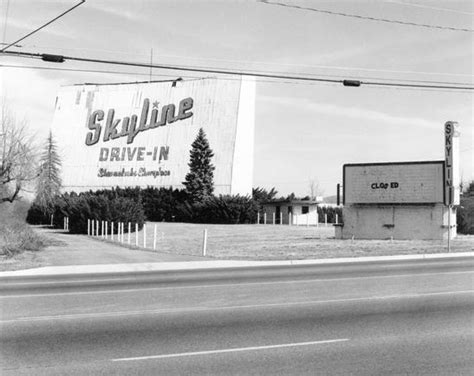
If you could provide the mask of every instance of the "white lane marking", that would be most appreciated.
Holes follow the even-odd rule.
[[[402,299],[408,299],[447,295],[473,294],[474,290],[462,290],[460,291],[452,291],[414,294],[378,296],[374,296],[354,298],[336,299],[291,302],[279,303],[271,303],[248,305],[224,306],[218,306],[214,307],[204,306],[177,308],[146,310],[107,312],[99,313],[84,313],[64,315],[39,316],[25,317],[14,319],[4,320],[0,320],[0,324],[23,322],[78,319],[88,319],[112,317],[133,316],[139,315],[156,314],[182,313],[211,311],[219,311],[243,309],[268,308],[298,306],[306,306],[322,304],[353,302],[379,300]]]
[[[107,282],[128,281],[134,281],[138,280],[138,276],[126,277],[107,278],[95,279],[79,279],[63,281],[47,281],[43,282],[39,281],[29,282],[25,282],[9,283],[4,286],[31,286],[35,287],[39,284],[44,285],[54,285],[63,286],[68,284],[83,283]],[[435,265],[432,263],[421,263],[413,265],[399,264],[380,265],[374,266],[370,265],[369,268],[372,270],[376,270],[376,268],[380,268],[385,270],[390,269],[396,269],[399,267],[412,267],[431,266]],[[464,266],[464,264],[460,265],[457,259],[454,266]],[[146,278],[143,282],[147,282]]]
[[[405,277],[412,277],[433,276],[444,275],[467,274],[474,274],[474,271],[460,271],[456,272],[425,273],[411,274],[386,275],[376,276],[349,277],[339,278],[321,278],[300,280],[280,281],[258,282],[231,283],[225,284],[207,284],[201,285],[179,286],[153,287],[128,289],[103,290],[87,291],[64,292],[37,294],[6,295],[0,296],[0,299],[19,298],[44,297],[53,296],[81,295],[96,294],[121,293],[139,292],[157,290],[193,289],[196,289],[212,287],[232,287],[245,286],[264,285],[287,284],[298,284],[324,282],[332,282],[369,279],[381,279]]]
[[[158,355],[137,357],[123,358],[112,359],[110,360],[116,362],[125,361],[149,360],[151,359],[161,359],[183,357],[194,356],[209,355],[235,352],[254,351],[273,349],[296,347],[317,345],[335,343],[348,341],[351,339],[345,338],[343,339],[338,339],[326,340],[307,342],[291,343],[275,345],[259,346],[238,348],[234,348],[215,350],[193,352],[177,353]]]

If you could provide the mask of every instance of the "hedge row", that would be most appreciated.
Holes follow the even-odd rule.
[[[140,229],[143,225],[145,217],[142,205],[139,199],[135,200],[123,197],[117,197],[113,198],[104,194],[88,192],[77,194],[73,193],[60,195],[55,198],[53,208],[53,227],[62,229],[64,217],[69,217],[69,231],[72,233],[87,233],[87,219],[102,220],[112,222],[127,222],[138,223]],[[50,219],[43,212],[41,208],[38,204],[34,203],[30,208],[27,218],[27,222],[33,224],[50,224]]]
[[[91,219],[118,222],[127,222],[138,223],[140,229],[145,219],[151,221],[169,221],[199,223],[234,224],[245,224],[254,223],[257,216],[258,203],[249,197],[236,195],[236,196],[227,195],[209,198],[203,202],[196,203],[190,202],[184,190],[161,188],[150,188],[145,189],[135,188],[118,188],[93,192],[63,194],[55,198],[53,208],[54,227],[62,229],[64,217],[69,217],[69,228],[71,233],[85,233],[87,229],[87,220]],[[33,203],[28,213],[27,221],[31,224],[50,224],[50,218],[38,204]]]

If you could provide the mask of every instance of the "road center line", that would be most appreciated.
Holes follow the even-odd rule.
[[[298,280],[280,281],[256,282],[251,282],[219,284],[207,284],[184,286],[175,286],[136,288],[126,289],[115,289],[105,290],[85,291],[63,292],[36,294],[4,295],[0,298],[1,299],[41,297],[56,296],[79,295],[106,294],[139,292],[157,290],[196,289],[217,287],[231,287],[246,286],[265,285],[288,284],[298,284],[324,282],[333,282],[357,280],[372,279],[383,279],[394,278],[431,276],[446,275],[469,274],[474,274],[474,271],[459,271],[457,272],[445,272],[429,273],[407,274],[373,276],[369,276],[336,278],[322,278]]]
[[[273,349],[286,348],[317,345],[326,344],[349,341],[346,337],[345,339],[337,339],[306,342],[292,343],[275,345],[259,346],[251,347],[235,348],[216,350],[203,351],[193,352],[179,353],[158,355],[137,357],[110,359],[114,362],[127,361],[147,360],[156,359],[162,359],[195,356],[208,355],[228,353],[250,351],[255,351]]]
[[[131,316],[136,316],[150,314],[190,313],[210,311],[219,311],[243,309],[250,309],[298,306],[307,306],[321,304],[370,301],[378,301],[394,299],[409,299],[448,295],[474,294],[474,290],[464,290],[458,291],[438,292],[400,295],[374,296],[353,298],[303,301],[276,303],[270,303],[247,305],[221,306],[212,307],[206,306],[175,308],[147,310],[125,311],[94,313],[83,313],[63,315],[37,316],[5,320],[0,320],[0,324],[24,322],[59,320],[90,319],[101,318]]]

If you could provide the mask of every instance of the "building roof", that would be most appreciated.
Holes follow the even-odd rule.
[[[262,202],[262,205],[279,205],[283,204],[294,205],[316,205],[320,203],[319,201],[313,200],[305,200],[297,199],[293,200],[284,199],[280,200],[274,200]]]

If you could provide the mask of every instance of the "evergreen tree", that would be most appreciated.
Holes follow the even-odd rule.
[[[54,197],[59,194],[62,184],[60,173],[61,167],[61,162],[57,150],[57,146],[54,140],[51,132],[50,132],[44,147],[43,152],[40,158],[40,164],[37,185],[35,202],[42,210],[46,217],[52,214]]]
[[[212,196],[214,188],[213,177],[213,172],[215,168],[211,163],[211,158],[215,155],[211,149],[205,133],[201,127],[195,140],[192,144],[192,148],[190,152],[190,162],[188,165],[191,171],[187,174],[183,183],[190,198],[193,202],[203,201]]]

